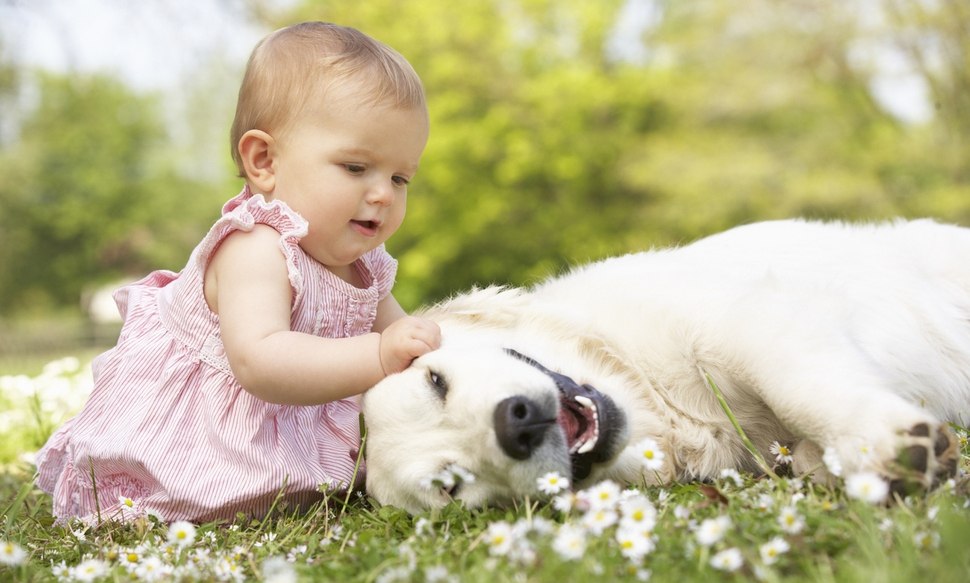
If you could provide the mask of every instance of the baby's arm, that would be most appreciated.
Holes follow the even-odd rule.
[[[210,308],[219,315],[220,329],[229,364],[237,380],[247,391],[268,402],[299,405],[320,404],[361,393],[386,376],[381,363],[381,334],[373,333],[351,338],[322,338],[290,330],[292,293],[283,254],[279,246],[279,233],[267,226],[257,225],[251,232],[237,232],[227,237],[213,257],[207,269],[205,291]]]

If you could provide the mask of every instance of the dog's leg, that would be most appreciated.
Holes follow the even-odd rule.
[[[791,431],[809,441],[820,451],[833,448],[846,474],[867,470],[878,472],[887,478],[896,492],[907,493],[918,488],[928,488],[955,474],[959,455],[956,438],[948,427],[927,411],[896,394],[880,376],[862,368],[850,351],[838,350],[786,355],[777,347],[768,359],[763,352],[757,366],[749,368],[754,376],[749,380],[751,389]],[[798,470],[810,470],[805,461],[800,461]],[[807,458],[818,460],[817,452]]]

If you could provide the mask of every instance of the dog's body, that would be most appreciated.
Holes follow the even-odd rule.
[[[368,429],[367,488],[379,501],[415,510],[439,506],[455,496],[471,506],[502,502],[535,492],[537,478],[554,470],[578,487],[608,478],[624,483],[653,483],[716,477],[724,468],[758,469],[712,389],[717,386],[747,436],[767,459],[773,441],[795,448],[794,470],[826,478],[821,452],[834,451],[846,473],[873,469],[899,484],[927,485],[956,470],[956,442],[942,422],[970,423],[970,230],[921,220],[872,227],[781,220],[737,228],[684,247],[624,256],[588,265],[529,290],[490,288],[461,295],[425,312],[443,327],[443,347],[416,360],[407,371],[388,377],[365,395],[364,408]],[[666,454],[660,470],[646,470],[633,444],[652,437]],[[431,482],[430,478],[453,464],[473,474],[456,488]]]

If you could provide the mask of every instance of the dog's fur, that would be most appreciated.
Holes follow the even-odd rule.
[[[572,485],[580,488],[606,478],[629,484],[713,478],[726,468],[759,470],[714,394],[712,383],[722,392],[739,425],[766,459],[773,441],[795,448],[794,471],[829,480],[822,452],[831,447],[846,474],[870,469],[888,478],[895,488],[928,487],[956,471],[957,443],[943,422],[970,422],[970,230],[925,220],[881,225],[852,225],[791,221],[758,223],[733,229],[680,248],[628,255],[591,264],[527,290],[490,288],[462,294],[425,312],[442,326],[443,347],[418,359],[404,372],[390,376],[365,394],[363,405],[368,430],[366,488],[378,501],[415,511],[444,505],[454,496],[470,506],[504,502],[536,492],[538,478],[551,470],[568,478],[579,460],[569,454],[560,403],[563,387],[589,386],[608,396],[614,413],[601,420],[601,442]],[[665,453],[663,468],[647,472],[633,444],[653,438]],[[474,475],[453,487],[429,479],[453,464]],[[515,416],[534,424],[541,435],[507,435]]]

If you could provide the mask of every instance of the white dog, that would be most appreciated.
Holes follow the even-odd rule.
[[[367,429],[366,488],[379,502],[417,511],[459,499],[470,507],[504,502],[537,492],[537,478],[555,471],[579,488],[608,478],[628,485],[715,478],[725,467],[758,472],[758,466],[714,393],[718,388],[744,433],[766,459],[774,441],[794,450],[794,472],[830,480],[823,460],[837,459],[846,474],[870,469],[888,478],[896,491],[929,486],[956,472],[959,444],[943,422],[970,422],[970,230],[925,220],[874,226],[778,221],[742,226],[681,248],[626,255],[585,266],[528,290],[491,288],[460,295],[424,313],[441,324],[444,345],[366,392],[363,403]],[[647,469],[635,445],[652,438],[664,455],[660,469]]]

